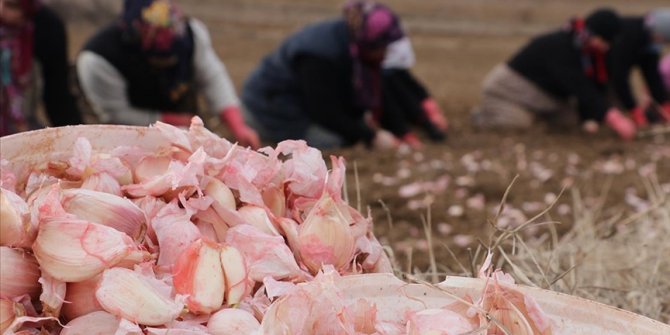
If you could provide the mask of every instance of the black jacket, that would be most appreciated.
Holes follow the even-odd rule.
[[[643,18],[637,17],[623,18],[622,32],[615,41],[609,53],[608,66],[610,70],[612,83],[617,97],[625,109],[633,109],[637,104],[633,95],[630,83],[630,74],[634,67],[638,66],[643,76],[650,94],[657,103],[664,103],[668,101],[668,95],[665,89],[658,67],[660,56],[660,49],[655,47],[651,37],[651,33],[645,26]]]
[[[610,106],[606,99],[604,89],[598,85],[586,75],[582,65],[582,54],[574,42],[573,34],[569,31],[561,30],[541,35],[533,39],[514,56],[508,63],[510,67],[524,77],[537,85],[545,92],[559,99],[566,99],[570,97],[576,97],[580,114],[582,119],[591,119],[602,121]]]
[[[60,126],[78,124],[82,123],[82,119],[78,109],[73,95],[69,89],[69,65],[67,51],[67,38],[63,22],[52,10],[45,6],[41,6],[34,18],[34,56],[41,66],[43,85],[43,100],[47,114],[52,126]]]

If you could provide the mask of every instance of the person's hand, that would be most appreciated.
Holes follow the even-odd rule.
[[[661,115],[664,120],[664,123],[669,124],[670,124],[670,101],[667,102],[661,105],[660,110]]]
[[[415,134],[411,132],[409,132],[404,135],[401,138],[402,143],[406,144],[407,145],[411,148],[415,150],[418,150],[423,148],[423,144]]]
[[[424,114],[429,122],[433,124],[437,128],[442,131],[446,131],[448,127],[448,122],[444,114],[435,100],[429,97],[425,99],[422,103],[422,107]]]
[[[627,140],[631,140],[635,137],[636,131],[636,127],[634,123],[620,112],[617,108],[610,108],[605,116],[605,123],[619,135],[622,139]]]
[[[600,127],[597,121],[593,120],[587,120],[583,122],[582,127],[583,131],[589,134],[594,134],[598,132]]]
[[[225,108],[219,115],[222,122],[226,124],[239,144],[243,146],[249,146],[255,149],[260,148],[260,140],[258,134],[254,130],[247,126],[242,117],[239,107],[235,106],[230,106],[232,107]]]
[[[371,143],[372,148],[378,150],[386,150],[395,149],[399,146],[399,142],[397,138],[391,133],[382,129],[380,129],[375,132],[375,135]]]
[[[191,123],[191,119],[193,118],[193,114],[183,113],[168,112],[164,112],[160,114],[160,121],[177,127],[189,127]]]
[[[630,110],[630,114],[631,118],[635,124],[639,127],[643,127],[648,125],[649,121],[646,116],[645,113],[646,108],[643,106],[636,106],[636,107]]]

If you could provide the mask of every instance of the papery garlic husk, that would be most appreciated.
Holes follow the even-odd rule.
[[[236,248],[242,252],[249,266],[249,275],[251,279],[261,283],[266,276],[271,276],[276,279],[282,279],[286,278],[295,279],[304,279],[306,275],[297,264],[293,253],[285,243],[283,237],[264,233],[254,226],[247,224],[239,224],[229,229],[226,235],[226,243]]]
[[[97,173],[89,176],[84,179],[81,186],[81,189],[86,189],[88,190],[101,192],[118,196],[122,195],[121,185],[118,180],[111,175],[107,173]]]
[[[483,309],[493,318],[499,322],[511,333],[517,335],[552,335],[552,329],[550,321],[532,297],[526,296],[522,293],[512,288],[499,283],[495,277],[490,284],[485,289],[482,304]],[[494,323],[489,329],[489,334],[504,334],[505,332]],[[480,315],[480,323],[484,324],[488,322],[484,317]]]
[[[129,200],[112,194],[82,189],[71,189],[63,191],[62,203],[63,207],[68,213],[76,215],[80,219],[104,225],[125,233],[136,241],[141,241],[146,230],[146,218],[142,210]]]
[[[294,220],[289,218],[278,218],[280,228],[282,231],[284,236],[286,237],[287,243],[292,250],[295,250],[295,254],[296,260],[300,262],[299,247],[300,244],[298,230],[299,232],[299,227],[298,223]]]
[[[143,325],[156,326],[165,324],[177,318],[182,311],[183,305],[170,296],[170,287],[157,279],[148,277],[137,272],[123,268],[112,268],[107,270],[102,274],[102,278],[96,291],[96,297],[101,306],[108,312],[117,316]]]
[[[375,327],[377,320],[377,311],[376,304],[361,298],[359,299],[353,304],[347,307],[346,310],[352,320],[356,332],[362,334],[372,334],[376,333]]]
[[[36,228],[31,224],[30,213],[27,203],[18,195],[8,190],[0,188],[0,245],[5,246],[22,247],[26,248],[30,246],[35,238],[36,234]]]
[[[157,176],[161,175],[167,172],[169,166],[172,159],[168,156],[146,156],[140,160],[134,171],[134,181],[138,184],[147,182],[151,180]]]
[[[331,196],[325,193],[311,210],[299,228],[298,234],[299,238],[299,252],[301,260],[310,270],[313,274],[319,271],[323,265],[330,264],[334,265],[337,269],[341,269],[349,265],[353,259],[354,251],[354,238],[348,222]]]
[[[236,201],[234,195],[228,186],[218,179],[212,178],[207,184],[207,185],[203,191],[205,195],[209,196],[215,200],[212,206],[217,213],[221,216],[226,215],[220,211],[222,210],[216,208],[223,208],[229,210],[236,210]]]
[[[21,249],[14,249],[2,246],[0,249],[0,296],[4,298],[13,298],[28,294],[34,299],[39,296],[41,287],[38,281],[41,274],[38,263],[34,257]]]
[[[63,304],[66,293],[66,283],[53,278],[46,273],[43,273],[41,278],[38,280],[42,287],[42,292],[40,296],[40,300],[43,308],[43,314],[46,316],[50,316],[59,317],[61,308]]]
[[[133,270],[136,265],[150,261],[155,261],[156,256],[145,250],[132,250],[120,261],[114,267],[121,267]]]
[[[406,331],[407,335],[449,334],[463,334],[471,332],[475,329],[466,317],[450,310],[442,309],[427,309],[416,312],[411,312],[408,318]],[[516,332],[511,334],[517,335]]]
[[[72,283],[67,283],[66,295],[65,298],[66,303],[63,304],[61,311],[62,316],[69,320],[97,311],[102,311],[103,309],[95,296],[96,290],[101,278],[101,274],[94,277],[80,282]]]
[[[279,217],[284,217],[286,214],[286,199],[285,194],[283,190],[283,185],[278,186],[270,187],[263,189],[262,196],[264,203],[273,214],[274,216]]]
[[[119,327],[120,320],[115,316],[105,311],[95,311],[73,319],[67,323],[59,335],[84,335],[95,334],[99,335],[112,334],[116,334],[116,332]]]
[[[214,242],[199,239],[190,245],[178,258],[173,268],[173,280],[176,293],[187,296],[186,304],[189,310],[196,313],[210,313],[220,308],[223,304],[225,291],[225,278],[221,264],[220,253],[220,246]]]
[[[242,300],[244,298],[251,294],[254,283],[249,276],[249,270],[243,255],[239,250],[231,246],[222,246],[220,258],[224,273],[226,288],[226,304],[229,306],[233,306],[239,304]]]
[[[33,252],[42,269],[54,278],[66,282],[76,282],[88,279],[113,266],[126,257],[132,251],[137,249],[129,236],[113,228],[81,220],[65,219],[49,220],[40,224],[38,235],[33,246]]]
[[[193,221],[199,224],[200,223],[209,224],[214,231],[216,236],[216,240],[220,242],[224,241],[226,232],[229,227],[225,221],[217,214],[213,207],[209,207],[208,209],[199,212],[193,216]]]
[[[207,323],[207,329],[211,335],[250,335],[257,334],[260,328],[260,324],[254,316],[248,312],[237,308],[226,308],[228,309],[223,309],[213,314]]]
[[[4,332],[12,323],[17,316],[22,314],[21,308],[20,304],[17,303],[9,299],[0,298],[0,334],[4,333]]]
[[[145,328],[147,335],[206,335],[204,334],[211,335],[207,332],[207,328],[201,324],[207,320],[208,316],[205,318],[201,317],[196,319],[183,321],[175,321],[168,324],[163,328],[155,328],[149,327]]]
[[[238,211],[238,214],[244,219],[246,223],[250,224],[256,227],[263,232],[272,235],[281,235],[273,224],[265,209],[260,207],[251,205],[241,207]]]

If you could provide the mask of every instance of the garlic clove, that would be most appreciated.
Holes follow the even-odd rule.
[[[146,156],[140,160],[134,171],[134,181],[139,184],[147,182],[153,179],[157,176],[162,175],[166,173],[172,159],[167,156]]]
[[[299,252],[302,261],[310,270],[314,274],[320,270],[323,265],[330,264],[334,265],[338,269],[343,269],[351,263],[354,255],[354,238],[350,228],[349,223],[331,196],[325,193],[322,197],[310,211],[299,229]]]
[[[154,326],[165,324],[177,318],[182,311],[183,305],[167,294],[171,289],[164,283],[154,278],[148,277],[137,272],[123,268],[111,268],[104,272],[96,292],[96,297],[101,306],[109,313],[139,324]]]
[[[116,332],[119,327],[119,319],[110,313],[103,311],[93,311],[95,312],[88,313],[74,319],[67,323],[60,334],[63,335],[86,335],[93,334],[97,335],[116,334]]]
[[[238,249],[243,254],[249,265],[249,275],[251,279],[257,282],[262,282],[266,276],[271,276],[275,279],[280,279],[289,278],[296,279],[305,277],[305,273],[299,268],[291,251],[281,236],[275,236],[264,233],[254,226],[247,224],[240,224],[229,229],[226,235],[226,243]]]
[[[42,302],[43,312],[44,315],[58,317],[66,295],[66,283],[55,279],[46,273],[43,273],[41,278],[37,281],[42,285],[42,292],[40,296],[40,301]]]
[[[178,258],[173,268],[173,280],[176,291],[179,294],[188,296],[186,302],[187,306],[190,311],[197,313],[210,313],[218,309],[222,306],[224,300],[225,286],[225,279],[220,258],[220,246],[214,242],[207,241],[200,239],[190,245]]]
[[[178,258],[190,245],[201,237],[200,231],[190,220],[192,214],[181,208],[175,200],[170,203],[161,209],[152,222],[152,226],[157,238],[160,250],[157,263],[158,265],[167,269],[171,268]]]
[[[62,203],[63,207],[68,213],[76,215],[80,219],[111,227],[125,233],[135,241],[139,241],[143,239],[146,228],[146,218],[141,209],[129,200],[112,194],[82,189],[70,189],[63,191]]]
[[[107,173],[97,173],[91,175],[84,179],[80,189],[84,189],[122,196],[121,185],[117,179]]]
[[[206,334],[209,335],[206,327],[201,324],[209,318],[206,318],[202,320],[174,321],[169,324],[165,325],[165,328],[157,328],[147,327],[146,330],[148,335],[202,335]]]
[[[211,335],[250,335],[257,334],[260,328],[260,324],[254,316],[248,312],[237,308],[227,308],[219,311],[212,315],[207,324],[207,329]]]
[[[126,234],[109,227],[81,220],[67,219],[60,219],[48,220],[40,224],[38,235],[33,246],[33,252],[42,269],[54,278],[66,282],[75,282],[85,280],[93,277],[107,268],[114,266],[136,248],[132,240]]]
[[[251,205],[241,207],[238,211],[239,215],[243,218],[245,222],[252,225],[256,227],[263,232],[271,235],[275,235],[279,236],[279,233],[271,221],[265,209],[260,207]]]
[[[217,241],[225,241],[225,234],[229,227],[226,223],[215,211],[212,206],[205,210],[199,212],[193,216],[193,221],[198,224],[209,225],[214,232],[216,242]]]
[[[262,197],[265,204],[273,214],[274,216],[279,217],[284,217],[286,214],[286,199],[285,195],[283,191],[283,185],[279,186],[275,186],[266,188],[262,193]]]
[[[249,276],[249,271],[243,255],[239,250],[231,246],[222,246],[220,254],[220,259],[224,273],[226,286],[226,304],[229,306],[233,306],[239,304],[243,299],[251,294],[254,283]]]
[[[298,230],[299,232],[299,226],[297,222],[292,219],[288,218],[279,218],[279,225],[285,236],[288,244],[290,248],[293,252],[297,262],[301,262],[301,256],[300,258],[299,248],[300,244]]]
[[[101,274],[94,277],[80,282],[72,283],[67,283],[65,299],[66,303],[62,305],[61,313],[65,318],[71,320],[90,313],[103,310],[102,306],[100,305],[95,296],[96,289],[101,279]]]
[[[36,228],[31,224],[29,207],[23,199],[15,193],[5,189],[0,188],[0,245],[4,246],[25,247],[29,247],[36,236]]]
[[[28,294],[34,299],[38,297],[40,293],[40,286],[38,282],[41,274],[38,263],[34,257],[21,249],[14,249],[3,246],[0,249],[0,296],[4,298],[13,298]]]
[[[13,322],[16,317],[22,314],[21,305],[9,299],[0,298],[0,334],[4,334],[4,332]]]
[[[207,185],[203,191],[205,195],[209,196],[215,200],[213,207],[218,213],[222,207],[228,210],[236,210],[236,201],[234,196],[232,192],[229,187],[221,181],[212,177],[207,184]],[[225,215],[225,213],[219,213],[219,215]]]

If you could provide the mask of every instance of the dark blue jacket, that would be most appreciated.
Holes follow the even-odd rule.
[[[363,139],[368,141],[372,136],[372,132],[362,122],[363,111],[355,106],[353,97],[352,60],[349,50],[349,37],[346,24],[341,18],[328,21],[310,25],[286,39],[277,50],[264,58],[259,66],[250,76],[244,86],[242,96],[243,103],[256,120],[269,134],[271,140],[278,141],[285,139],[303,138],[305,131],[311,123],[317,123],[339,134],[350,143]],[[324,97],[323,106],[317,106],[319,101],[313,101],[322,93]]]

